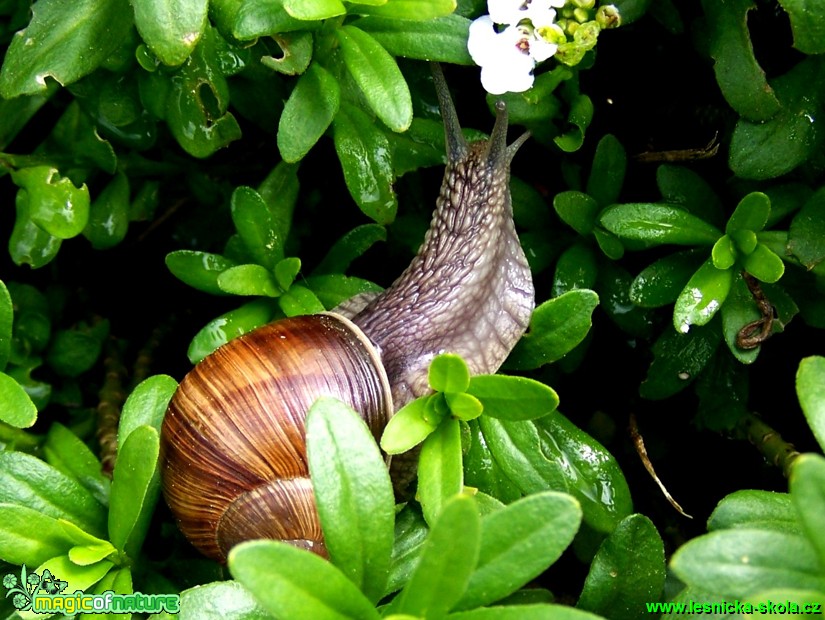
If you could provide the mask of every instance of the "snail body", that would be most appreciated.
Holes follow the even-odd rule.
[[[497,106],[497,120],[489,141],[466,143],[439,68],[433,69],[445,127],[448,162],[430,228],[416,257],[396,281],[379,296],[342,305],[337,312],[285,319],[261,327],[227,343],[200,362],[182,381],[165,415],[161,435],[163,493],[185,536],[206,555],[224,561],[231,546],[249,538],[275,538],[326,555],[307,467],[304,421],[309,406],[320,396],[335,396],[360,413],[377,440],[392,413],[411,400],[428,392],[427,371],[430,361],[441,352],[461,354],[473,374],[494,373],[527,328],[535,300],[529,268],[514,228],[508,183],[510,161],[527,136],[506,145],[507,119],[503,103]]]

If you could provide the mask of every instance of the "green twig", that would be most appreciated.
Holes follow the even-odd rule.
[[[121,361],[117,344],[114,338],[109,338],[106,347],[106,355],[104,360],[105,378],[103,385],[99,393],[99,403],[97,407],[97,435],[100,446],[101,471],[107,476],[111,476],[116,461],[118,425],[122,406],[125,400],[123,385],[126,374],[126,370]]]
[[[783,439],[779,433],[768,425],[755,414],[748,413],[740,422],[737,428],[757,449],[770,463],[781,468],[785,477],[789,476],[791,465],[800,454],[793,445]]]

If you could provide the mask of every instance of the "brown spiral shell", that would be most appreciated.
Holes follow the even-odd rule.
[[[206,555],[224,562],[229,548],[245,539],[274,538],[326,555],[309,477],[305,441],[305,415],[318,396],[334,396],[358,410],[377,439],[393,411],[389,384],[375,349],[360,329],[344,317],[324,312],[316,315],[287,318],[261,327],[227,343],[205,358],[183,379],[170,404],[163,423],[161,437],[163,493],[185,536]]]

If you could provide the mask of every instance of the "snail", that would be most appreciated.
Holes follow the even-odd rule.
[[[273,538],[325,555],[323,539],[314,502],[306,458],[304,420],[306,411],[320,395],[337,397],[359,412],[377,439],[390,416],[409,401],[428,392],[427,373],[430,361],[443,351],[462,355],[472,374],[495,373],[527,328],[534,306],[534,291],[530,271],[513,223],[509,181],[509,163],[529,133],[507,145],[507,112],[500,101],[491,139],[469,143],[463,137],[442,71],[434,64],[433,73],[446,134],[447,164],[431,225],[416,256],[397,280],[378,296],[358,296],[329,312],[278,320],[234,339],[207,356],[183,379],[168,408],[161,431],[162,490],[183,534],[205,555],[224,562],[230,547],[246,539]]]

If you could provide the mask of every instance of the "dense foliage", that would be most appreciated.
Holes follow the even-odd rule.
[[[480,0],[160,0],[0,0],[0,229],[7,250],[0,259],[0,568],[7,594],[0,615],[38,617],[25,607],[30,591],[60,580],[89,593],[181,593],[182,618],[599,618],[682,617],[682,610],[650,609],[651,603],[732,604],[703,610],[710,617],[741,617],[745,604],[820,605],[825,601],[825,431],[825,133],[825,6],[805,0],[616,0],[610,7],[580,0],[558,7],[557,54],[535,67],[532,89],[486,96],[466,44],[471,22],[488,10]],[[457,355],[438,356],[430,368],[431,395],[410,404],[388,425],[380,446],[392,455],[420,445],[417,492],[397,505],[382,454],[364,425],[341,402],[319,399],[306,421],[309,461],[331,562],[271,540],[244,543],[232,550],[226,567],[203,558],[183,539],[159,494],[159,430],[167,404],[186,370],[222,344],[275,318],[323,311],[357,294],[379,291],[398,275],[422,240],[439,186],[446,147],[428,60],[441,62],[468,139],[490,130],[495,102],[506,101],[512,125],[533,134],[513,161],[511,186],[516,224],[536,282],[537,304],[530,327],[498,375],[471,377]]]

